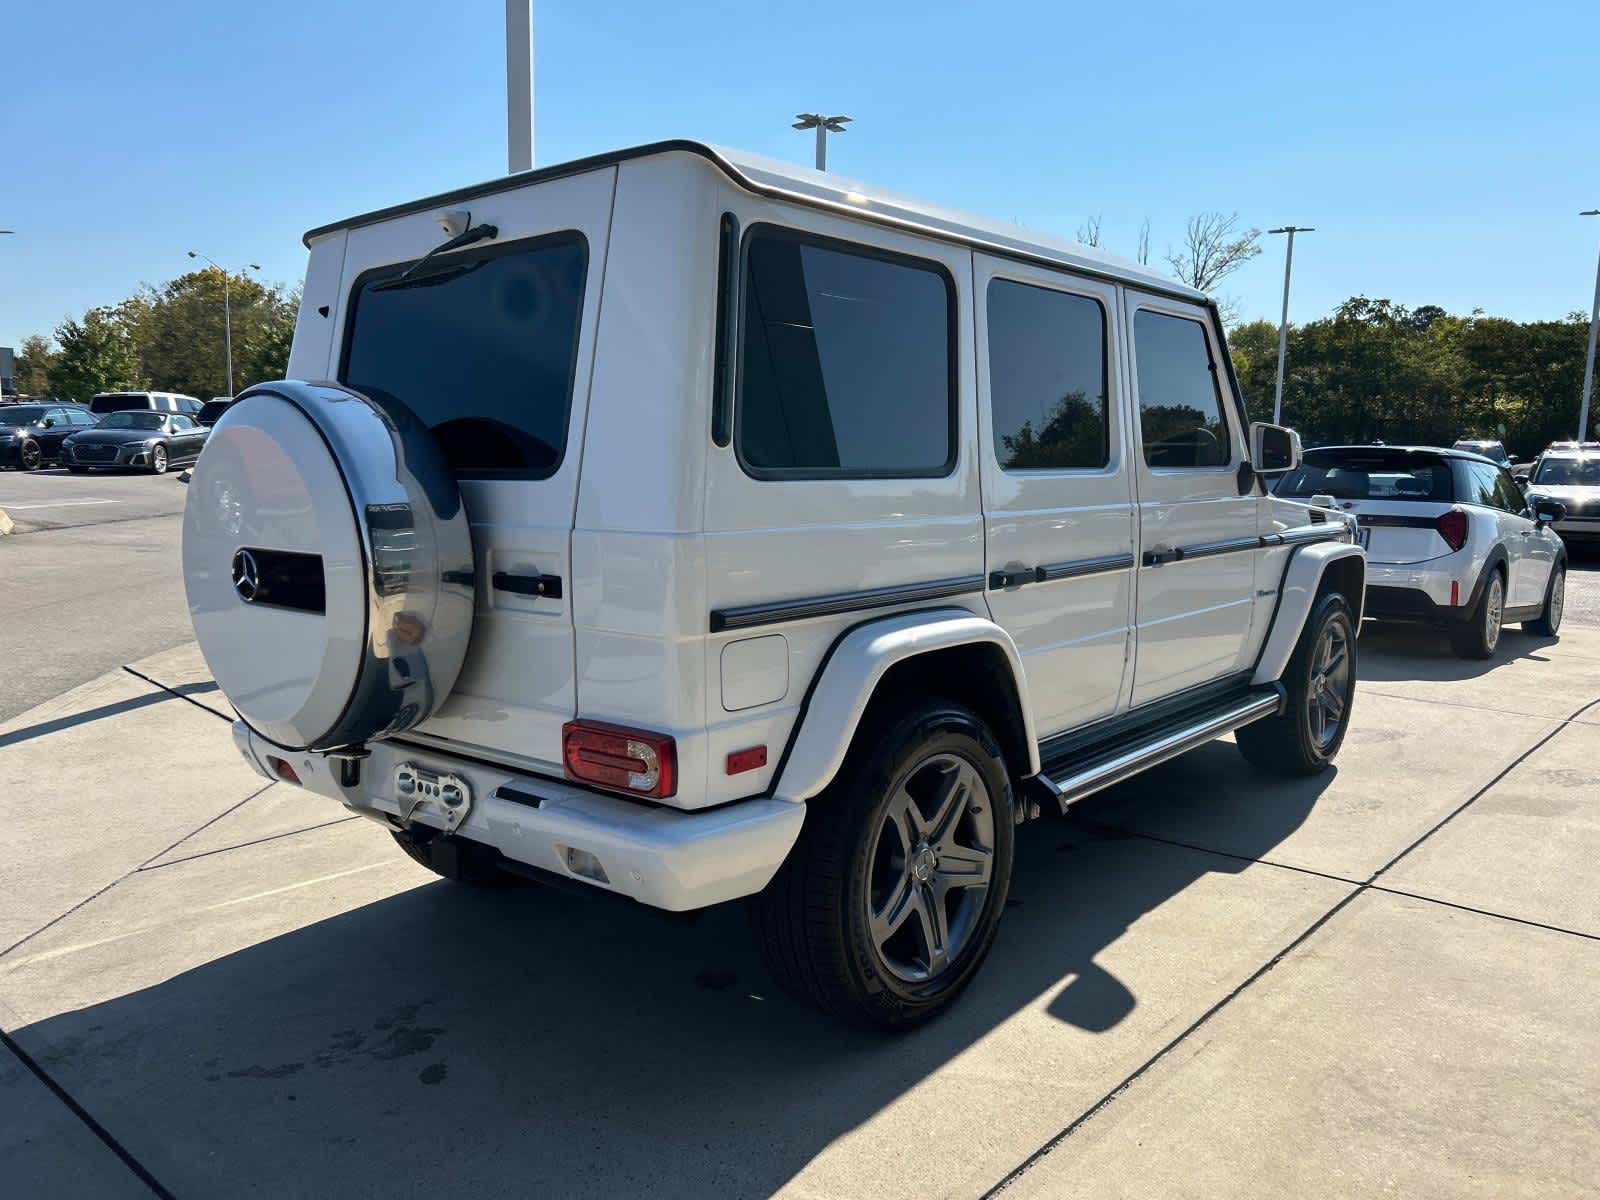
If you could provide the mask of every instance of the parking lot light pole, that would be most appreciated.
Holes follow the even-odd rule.
[[[533,0],[506,0],[506,75],[507,99],[508,174],[532,170],[534,157],[533,26]]]
[[[796,113],[796,120],[792,127],[799,130],[816,129],[815,168],[819,171],[826,171],[826,137],[828,132],[844,132],[844,125],[852,121],[851,117],[842,115],[832,116],[825,116],[815,113]]]
[[[0,229],[0,235],[13,235],[15,231],[7,229]],[[3,392],[3,385],[0,385],[0,401],[3,401],[4,397]],[[20,395],[20,389],[19,386],[17,394]]]
[[[231,343],[231,300],[229,284],[229,273],[211,258],[192,249],[186,252],[189,258],[202,258],[221,273],[224,291],[225,321],[225,340],[227,391],[229,398],[234,396],[233,361]],[[258,271],[261,269],[259,264],[251,263],[247,267]]]
[[[1269,234],[1287,234],[1287,243],[1282,308],[1280,326],[1273,423],[1282,424],[1282,401],[1285,373],[1287,330],[1287,318],[1294,239],[1296,232],[1313,232],[1315,227],[1297,227],[1292,225],[1269,230]]]
[[[1586,362],[1579,421],[1578,438],[1579,443],[1586,441],[1593,388],[1597,335],[1600,331],[1600,256],[1597,256],[1596,285],[1587,348]],[[1600,216],[1600,209],[1582,211],[1579,216]]]

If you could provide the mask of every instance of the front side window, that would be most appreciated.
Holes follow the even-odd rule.
[[[1497,494],[1497,469],[1488,464],[1459,458],[1456,462],[1458,478],[1458,498],[1464,502],[1494,508],[1501,507]]]
[[[756,228],[748,238],[743,289],[735,442],[740,461],[756,477],[809,477],[941,476],[952,470],[957,453],[953,347],[953,283],[938,265],[773,228]]]
[[[1226,466],[1230,460],[1229,434],[1206,330],[1199,321],[1142,309],[1135,314],[1134,339],[1143,446],[1146,462],[1153,468],[1202,468]]]
[[[570,233],[463,251],[418,264],[400,264],[363,273],[353,288],[339,381],[381,404],[397,401],[432,431],[457,475],[484,478],[544,478],[556,472],[564,455],[582,315],[588,248],[581,235]]]
[[[1102,469],[1110,462],[1105,317],[1103,306],[1094,299],[996,278],[987,288],[990,404],[995,453],[1002,469]]]

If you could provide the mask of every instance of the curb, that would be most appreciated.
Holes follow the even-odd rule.
[[[12,521],[4,510],[0,508],[0,538],[10,534],[14,531],[14,526]]]

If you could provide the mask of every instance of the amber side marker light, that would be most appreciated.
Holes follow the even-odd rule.
[[[648,798],[665,798],[676,794],[676,756],[675,739],[667,735],[594,721],[576,720],[563,726],[563,759],[566,776],[574,780]]]
[[[282,758],[268,755],[266,760],[267,764],[280,779],[299,786],[301,782],[292,765]]]

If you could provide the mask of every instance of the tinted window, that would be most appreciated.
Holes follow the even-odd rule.
[[[176,414],[171,419],[171,426],[174,431],[179,431],[190,430],[194,428],[194,421],[188,415],[182,414]]]
[[[452,254],[424,264],[404,280],[405,265],[368,272],[356,282],[339,380],[381,403],[399,401],[436,434],[448,460],[461,475],[544,477],[556,471],[564,454],[582,312],[587,246],[577,233]]]
[[[1498,470],[1491,465],[1467,460],[1455,460],[1458,488],[1458,498],[1463,502],[1492,507],[1501,507],[1497,497],[1497,484]]]
[[[1504,468],[1496,469],[1495,492],[1497,506],[1513,513],[1521,513],[1526,506],[1526,500],[1516,483]]]
[[[89,426],[96,423],[95,417],[85,409],[75,408],[68,410],[69,418],[74,425],[81,426]]]
[[[755,473],[790,473],[813,476],[942,475],[955,461],[955,411],[951,348],[952,290],[945,274],[935,266],[771,231],[758,231],[749,238],[744,281],[736,442],[742,463]]]
[[[1283,476],[1274,489],[1277,495],[1303,497],[1326,493],[1342,500],[1412,500],[1447,504],[1455,498],[1450,468],[1439,459],[1400,454],[1376,454],[1360,451],[1314,451],[1306,452],[1301,466]]]
[[[1015,470],[1038,469],[1102,468],[1109,463],[1109,430],[1104,309],[1096,300],[996,278],[990,283],[987,297],[991,412],[995,453],[1002,467]]]
[[[1210,467],[1226,465],[1230,458],[1228,431],[1221,409],[1220,395],[1205,329],[1198,321],[1142,310],[1135,315],[1135,350],[1144,452],[1147,463],[1154,467]]]
[[[23,426],[31,424],[42,419],[45,410],[38,407],[8,405],[0,409],[0,425],[7,426]]]
[[[149,410],[152,406],[150,397],[145,394],[120,393],[97,395],[90,400],[90,411],[97,413],[105,413],[140,409]]]
[[[101,429],[136,429],[157,431],[162,428],[164,418],[160,413],[145,411],[135,411],[123,410],[109,415],[98,424]]]

